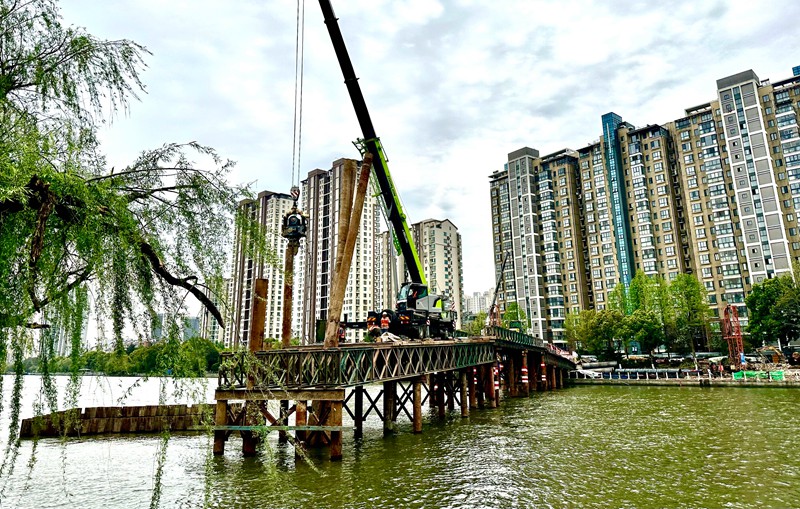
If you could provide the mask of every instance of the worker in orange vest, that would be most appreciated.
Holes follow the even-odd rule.
[[[389,316],[387,312],[383,312],[380,323],[381,332],[382,334],[388,332],[389,330],[390,325],[391,321]]]

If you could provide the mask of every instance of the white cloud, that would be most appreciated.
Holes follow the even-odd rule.
[[[783,79],[800,60],[793,57],[800,4],[785,3],[775,10],[751,1],[641,3],[630,1],[429,1],[352,0],[333,3],[377,131],[388,151],[392,175],[412,221],[447,215],[459,227],[464,241],[465,289],[469,292],[493,287],[488,175],[502,167],[508,153],[527,144],[546,154],[565,147],[580,148],[601,135],[600,115],[612,110],[634,124],[663,123],[681,116],[684,108],[713,99],[717,79],[752,67],[762,78]],[[185,1],[128,0],[100,3],[93,0],[64,0],[64,19],[104,38],[131,38],[153,50],[144,78],[149,90],[141,103],[132,105],[129,118],[118,118],[103,136],[111,163],[121,167],[140,151],[168,141],[196,141],[216,147],[223,156],[239,161],[233,179],[258,182],[258,189],[288,191],[291,179],[296,3],[290,0],[217,2],[209,0]],[[317,3],[306,4],[305,77],[301,176],[342,156],[356,157],[351,141],[361,136]]]

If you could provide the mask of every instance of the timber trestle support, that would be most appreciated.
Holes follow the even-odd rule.
[[[509,346],[508,340],[494,342],[493,337],[451,341],[414,341],[380,344],[360,343],[331,348],[315,346],[286,349],[223,354],[215,400],[214,455],[224,454],[225,444],[232,434],[238,432],[242,439],[242,452],[245,457],[257,454],[258,445],[269,432],[278,431],[279,443],[288,442],[295,447],[296,457],[301,458],[306,448],[329,447],[331,461],[341,460],[343,430],[352,429],[356,440],[363,438],[365,424],[370,420],[372,429],[380,422],[385,436],[398,431],[398,418],[409,419],[413,433],[423,432],[423,409],[427,403],[430,419],[444,418],[458,406],[461,417],[468,418],[472,409],[499,407],[502,396],[526,396],[532,391],[549,390],[562,387],[567,364],[542,348],[525,343],[519,347]]]

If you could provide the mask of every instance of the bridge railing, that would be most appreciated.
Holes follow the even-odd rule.
[[[545,348],[543,340],[535,338],[532,336],[520,332],[507,329],[497,326],[490,326],[487,331],[489,335],[494,336],[502,340],[525,346]]]

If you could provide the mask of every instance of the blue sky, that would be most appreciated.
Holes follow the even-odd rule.
[[[601,135],[600,115],[612,110],[637,126],[667,122],[683,115],[683,109],[715,99],[715,80],[751,68],[763,79],[785,79],[800,62],[797,22],[800,17],[800,2],[785,2],[779,5],[748,1],[529,1],[336,0],[332,1],[376,129],[389,155],[391,172],[412,223],[429,217],[452,220],[463,238],[465,292],[493,288],[488,175],[502,167],[509,152],[527,145],[547,154],[565,147],[578,149]],[[254,190],[288,191],[292,183],[296,1],[255,1],[65,0],[61,2],[65,23],[82,26],[98,37],[133,39],[151,51],[143,77],[148,93],[105,127],[101,135],[110,164],[123,168],[141,151],[169,142],[197,141],[216,148],[223,157],[238,161],[231,180],[254,183]],[[359,157],[351,142],[361,136],[317,2],[306,3],[301,177],[342,157]]]

